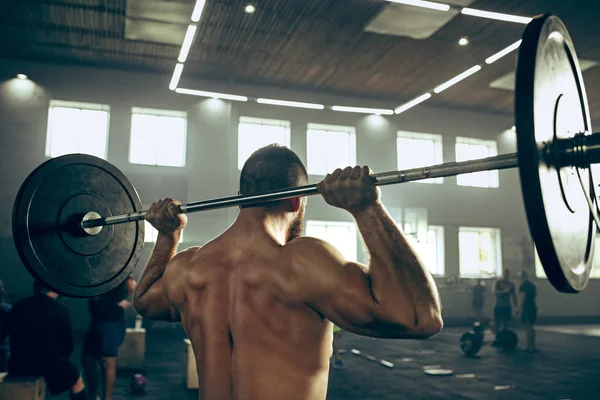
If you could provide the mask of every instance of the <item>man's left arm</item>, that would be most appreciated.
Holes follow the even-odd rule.
[[[176,256],[177,248],[181,233],[187,222],[186,216],[178,211],[179,202],[171,199],[164,199],[153,204],[148,211],[146,218],[158,231],[157,241],[147,265],[134,292],[133,300],[134,306],[139,314],[149,319],[176,322],[180,321],[179,311],[174,307],[165,294],[165,284],[173,285],[177,282],[166,282],[164,276],[167,268],[179,270],[178,265],[189,256],[190,251],[184,251]],[[179,274],[173,274],[175,280]]]

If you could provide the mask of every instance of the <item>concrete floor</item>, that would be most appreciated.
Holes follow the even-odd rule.
[[[570,399],[575,400],[600,399],[600,338],[597,334],[600,326],[565,327],[540,327],[538,334],[539,353],[531,354],[519,351],[507,355],[486,344],[476,359],[464,357],[458,345],[459,338],[466,329],[448,328],[434,338],[422,341],[379,340],[361,337],[345,333],[341,346],[347,350],[343,357],[347,370],[331,370],[328,400],[355,399],[505,399],[516,400],[543,399],[547,400]],[[148,332],[145,374],[149,381],[148,392],[143,398],[147,400],[170,399],[198,399],[198,391],[187,391],[182,385],[185,368],[185,348],[182,331],[175,329],[167,332],[158,331]],[[113,400],[136,398],[129,393],[128,384],[130,374],[120,373]],[[380,359],[384,359],[394,364],[394,368],[390,369],[352,354],[351,349],[356,349]],[[454,371],[452,376],[428,376],[423,373],[424,366],[437,366]]]

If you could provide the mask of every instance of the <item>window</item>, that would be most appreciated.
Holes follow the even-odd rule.
[[[445,270],[444,241],[444,228],[441,226],[428,225],[427,213],[427,209],[415,207],[399,208],[390,207],[388,210],[390,214],[402,230],[405,236],[421,260],[432,274],[440,276],[444,276]]]
[[[595,239],[595,247],[594,258],[590,275],[590,278],[595,279],[600,278],[600,235],[597,235]],[[535,272],[537,278],[547,279],[545,272],[540,259],[538,255],[537,250],[534,245],[535,263]]]
[[[397,158],[398,170],[403,170],[439,164],[443,163],[442,148],[442,139],[441,135],[400,131],[397,132]],[[429,179],[414,181],[425,183],[443,183],[443,178],[431,178]]]
[[[501,254],[500,229],[485,228],[459,227],[459,248],[460,276],[468,278],[489,278],[501,275]]]
[[[147,221],[144,221],[145,225],[145,233],[144,242],[147,243],[156,243],[158,235],[158,231]],[[179,244],[183,242],[183,231],[180,236]]]
[[[107,153],[109,118],[109,105],[51,100],[49,108],[48,126],[47,127],[46,156],[55,157],[71,153],[83,153],[106,159]]]
[[[130,163],[137,164],[177,167],[185,166],[186,142],[187,118],[186,112],[148,109],[133,107],[132,112],[132,118],[129,157]]]
[[[249,117],[240,117],[240,121],[238,127],[238,169],[241,170],[245,162],[253,152],[261,148],[270,144],[276,143],[282,146],[290,147],[290,122],[279,120],[261,119]]]
[[[306,222],[306,236],[310,236],[324,240],[336,247],[348,261],[352,261],[356,262],[357,258],[357,233],[355,224],[351,222],[317,221],[310,220]]]
[[[475,139],[471,138],[457,137],[455,148],[457,162],[477,159],[495,156],[497,155],[497,146],[496,141]],[[492,171],[484,171],[473,173],[457,175],[457,184],[461,186],[484,187],[498,187],[498,170]]]
[[[324,176],[338,168],[343,168],[356,165],[356,136],[354,127],[313,124],[308,124],[307,137],[307,168],[308,174]]]

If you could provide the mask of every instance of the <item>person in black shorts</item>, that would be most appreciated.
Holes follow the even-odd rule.
[[[91,400],[95,400],[99,389],[98,372],[101,371],[104,400],[111,400],[116,376],[116,362],[119,352],[119,348],[125,339],[126,334],[125,311],[132,304],[126,299],[135,290],[135,281],[131,275],[123,283],[104,295],[89,299],[88,304],[91,320],[89,328],[85,335],[82,356],[82,360],[84,367],[84,374]]]
[[[9,323],[9,337],[11,353],[8,364],[8,377],[20,377],[43,376],[47,388],[51,395],[56,395],[70,390],[70,398],[74,400],[86,400],[85,386],[79,372],[76,367],[69,359],[74,347],[73,335],[70,317],[67,307],[57,300],[58,294],[52,291],[37,279],[34,284],[34,295],[21,300],[14,304],[10,312]]]
[[[534,326],[537,319],[537,307],[536,302],[537,290],[535,285],[528,280],[528,275],[526,271],[521,271],[521,284],[519,290],[519,305],[518,312],[521,316],[522,322],[526,330],[527,336],[526,352],[536,352],[535,343],[535,331]]]
[[[504,330],[508,328],[508,323],[512,320],[513,306],[517,308],[517,303],[515,287],[510,278],[510,271],[506,268],[503,273],[503,277],[495,282],[494,289],[495,300],[494,315],[494,325],[496,336]],[[498,345],[497,339],[492,345]]]

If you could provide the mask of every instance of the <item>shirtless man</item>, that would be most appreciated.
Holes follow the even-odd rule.
[[[369,167],[348,168],[329,174],[317,187],[329,205],[348,210],[354,217],[370,253],[369,266],[345,260],[336,248],[322,240],[301,236],[306,198],[297,198],[242,208],[236,221],[217,238],[201,247],[193,247],[176,254],[179,237],[187,222],[186,216],[177,212],[178,201],[166,199],[153,204],[145,218],[159,231],[155,247],[134,294],[134,304],[140,314],[152,319],[181,322],[192,343],[196,358],[201,400],[274,399],[326,399],[329,363],[332,352],[333,323],[349,332],[380,338],[426,338],[442,330],[441,308],[435,283],[381,203],[379,189],[372,183]],[[255,151],[241,170],[240,193],[247,194],[307,184],[307,173],[300,159],[289,149],[273,145]]]

